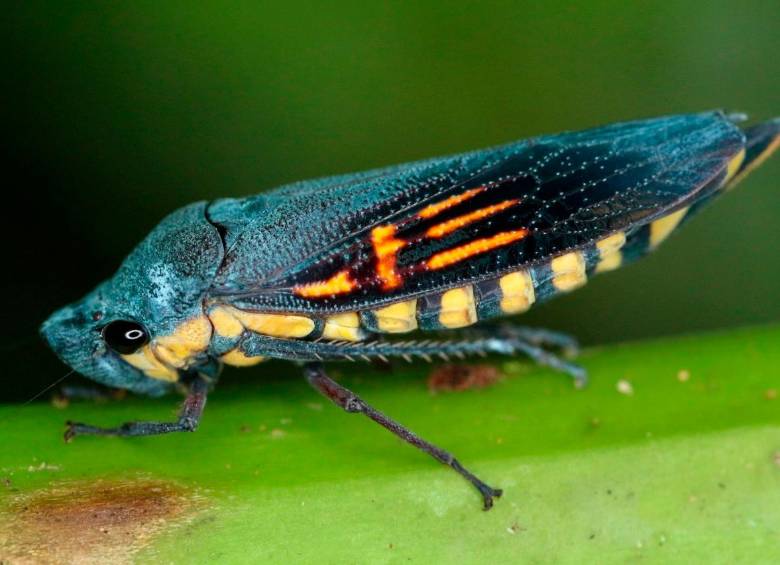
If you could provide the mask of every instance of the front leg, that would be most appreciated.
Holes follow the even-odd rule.
[[[421,438],[397,422],[386,416],[368,404],[355,394],[328,377],[320,363],[310,363],[305,366],[305,374],[309,383],[319,392],[346,411],[352,413],[361,413],[382,426],[403,440],[428,454],[440,462],[452,468],[471,483],[479,492],[483,499],[483,510],[489,510],[493,505],[493,498],[501,496],[502,491],[489,486],[461,465],[453,455]]]
[[[189,389],[178,418],[176,422],[128,422],[114,428],[104,428],[70,421],[66,423],[67,427],[64,437],[65,441],[71,441],[75,436],[82,435],[123,436],[121,437],[156,435],[175,432],[191,432],[196,430],[202,415],[207,400],[208,384],[202,376],[196,376],[189,384]]]

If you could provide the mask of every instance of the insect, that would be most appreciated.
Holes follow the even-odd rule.
[[[479,491],[486,510],[501,493],[467,470],[453,455],[419,437],[327,376],[326,361],[463,357],[476,354],[525,354],[537,362],[568,373],[581,385],[586,371],[550,352],[550,348],[574,346],[570,338],[551,332],[509,325],[471,328],[455,339],[411,339],[402,333],[463,329],[485,320],[523,313],[533,305],[582,286],[593,275],[618,268],[652,250],[709,201],[735,184],[780,146],[780,118],[743,130],[737,124],[741,117],[711,112],[616,124],[586,131],[545,136],[484,150],[359,173],[297,183],[255,196],[195,203],[169,214],[126,259],[113,276],[79,301],[55,312],[42,326],[42,334],[59,357],[78,372],[108,386],[159,396],[177,385],[188,391],[177,422],[129,422],[113,429],[69,422],[65,439],[83,434],[137,436],[196,430],[205,405],[207,393],[223,365],[248,366],[272,357],[301,363],[307,381],[346,412],[361,413],[464,476]]]

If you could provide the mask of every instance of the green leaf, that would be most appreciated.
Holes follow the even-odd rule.
[[[184,562],[283,560],[330,562],[463,561],[615,562],[770,561],[780,552],[780,398],[780,326],[587,350],[580,360],[591,374],[591,387],[579,392],[566,378],[517,360],[494,359],[506,377],[489,388],[432,395],[425,386],[430,366],[399,366],[391,373],[356,364],[337,365],[332,370],[341,382],[424,437],[458,455],[460,460],[488,483],[506,490],[491,512],[482,512],[478,495],[464,480],[360,416],[343,413],[307,388],[295,366],[279,363],[226,373],[211,398],[198,433],[131,439],[80,437],[68,445],[60,438],[66,418],[109,426],[130,419],[164,419],[174,416],[175,399],[132,399],[104,403],[74,402],[62,410],[46,404],[0,407],[0,506],[0,560],[42,557]]]

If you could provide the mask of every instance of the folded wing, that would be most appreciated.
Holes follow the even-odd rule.
[[[342,311],[403,301],[415,296],[468,284],[546,260],[565,251],[581,247],[617,231],[648,222],[692,201],[726,177],[729,165],[745,146],[744,134],[720,112],[623,123],[582,132],[536,138],[491,149],[408,164],[370,172],[299,183],[259,197],[217,202],[210,207],[209,218],[223,229],[227,246],[226,260],[217,278],[214,294],[241,307],[269,311]]]

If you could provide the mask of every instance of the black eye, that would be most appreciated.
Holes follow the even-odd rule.
[[[102,337],[106,344],[113,350],[121,354],[131,354],[135,352],[149,341],[149,336],[144,326],[134,321],[120,320],[116,320],[107,324],[102,331]]]

